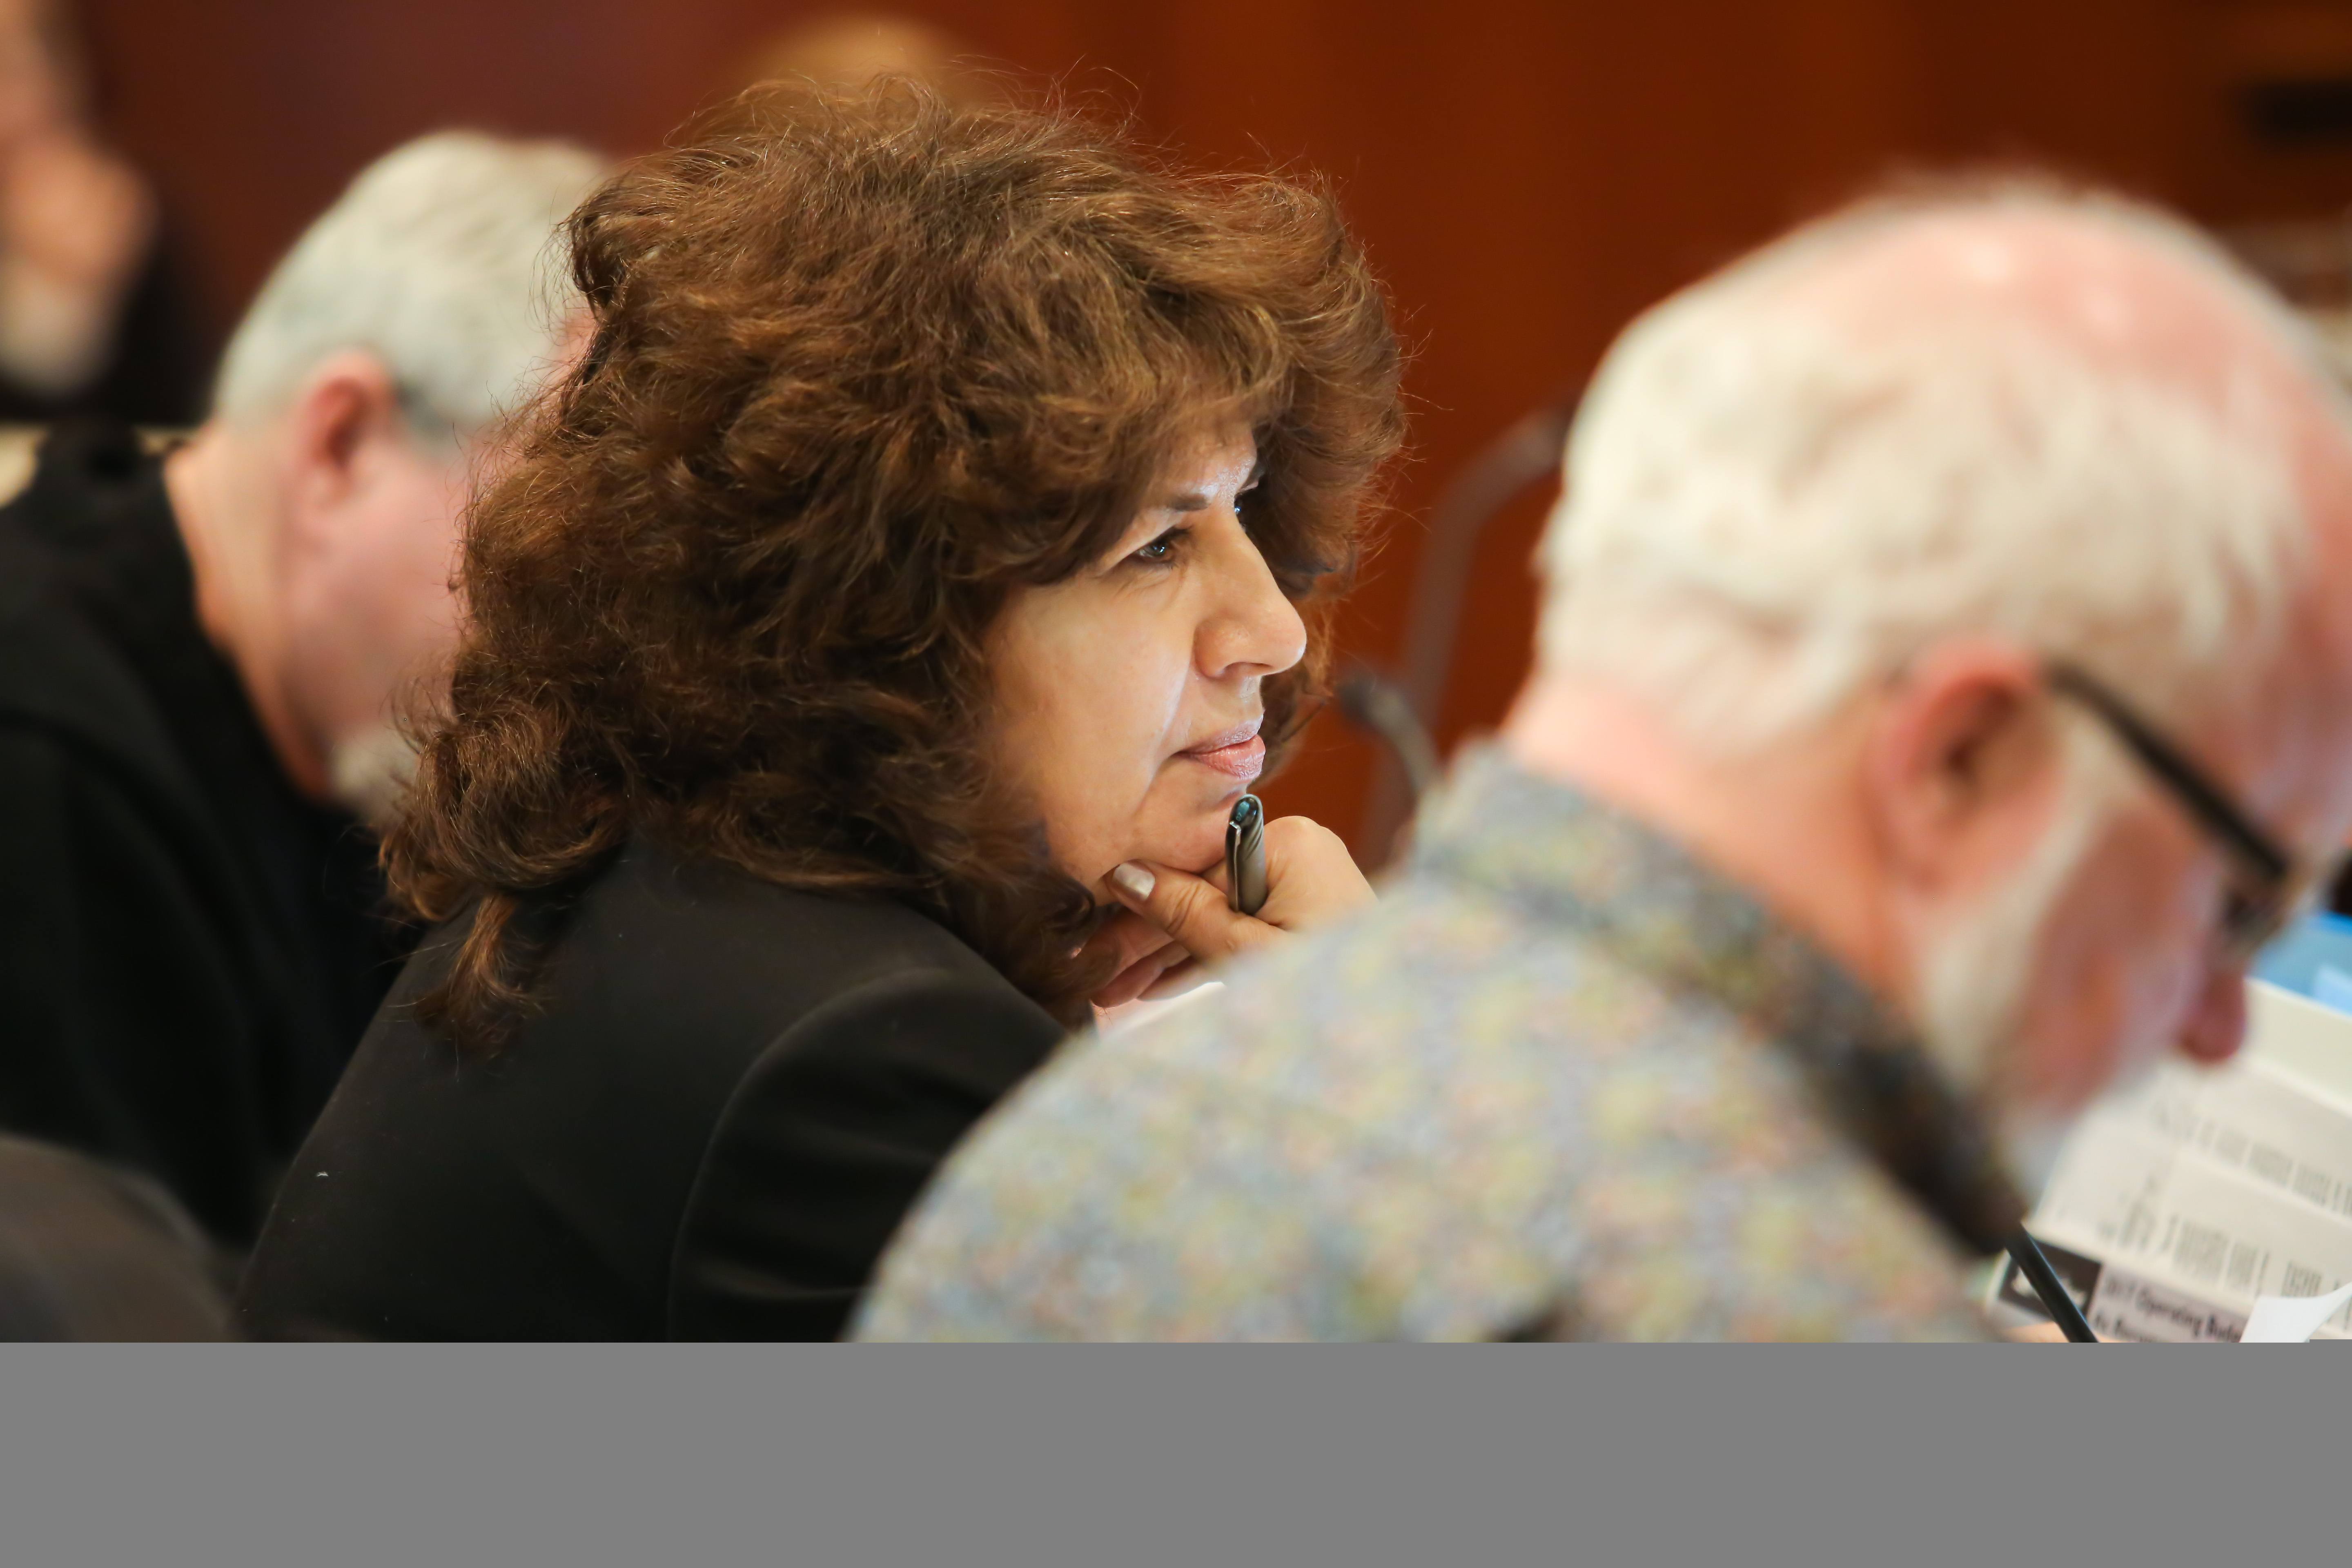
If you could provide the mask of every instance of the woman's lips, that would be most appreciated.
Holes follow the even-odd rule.
[[[1258,732],[1261,721],[1255,721],[1206,741],[1177,754],[1243,781],[1254,779],[1264,771],[1265,746]]]
[[[1254,735],[1244,741],[1208,750],[1191,750],[1180,754],[1212,768],[1244,780],[1254,779],[1264,770],[1265,748],[1263,740]]]

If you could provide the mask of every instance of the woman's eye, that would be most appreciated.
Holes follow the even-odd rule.
[[[1174,560],[1180,550],[1183,533],[1183,530],[1172,530],[1154,539],[1132,552],[1130,558],[1150,564],[1165,564]]]

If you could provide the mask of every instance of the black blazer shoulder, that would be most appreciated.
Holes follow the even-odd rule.
[[[468,1057],[416,1022],[411,1003],[445,973],[463,924],[437,932],[405,972],[295,1165],[250,1265],[240,1308],[254,1334],[438,1338],[831,1338],[841,1330],[886,1241],[946,1152],[986,1110],[1046,1057],[1061,1027],[945,928],[894,902],[813,896],[682,858],[640,840],[593,881],[548,937],[541,1011],[493,1058]]]

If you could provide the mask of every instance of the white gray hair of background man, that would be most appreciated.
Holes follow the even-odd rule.
[[[199,614],[208,635],[233,661],[288,775],[307,794],[379,817],[405,779],[410,756],[394,722],[395,704],[453,646],[456,615],[450,593],[458,524],[472,475],[502,416],[530,398],[563,356],[574,320],[559,225],[605,172],[597,157],[572,145],[448,132],[414,141],[373,163],[303,236],[262,288],[226,353],[210,419],[166,463],[166,479],[194,568]]]
[[[2229,1055],[2243,1034],[2242,971],[2214,942],[2231,866],[2186,811],[2083,705],[2053,692],[2044,672],[2062,660],[2095,674],[2307,864],[2333,854],[2352,818],[2352,423],[2303,327],[2210,243],[2168,217],[2117,200],[2024,185],[1864,207],[1803,231],[1650,312],[1610,353],[1570,438],[1568,487],[1543,543],[1538,668],[1506,729],[1515,754],[1650,818],[1763,895],[1913,1016],[1948,1073],[2005,1113],[2023,1157],[2101,1088],[2175,1042],[2207,1060]]]

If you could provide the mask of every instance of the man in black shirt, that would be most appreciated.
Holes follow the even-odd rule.
[[[384,917],[367,817],[386,807],[404,774],[394,708],[446,648],[455,621],[447,589],[459,511],[487,431],[557,360],[569,318],[557,292],[555,226],[598,177],[597,161],[577,149],[450,133],[409,144],[370,168],[282,262],[230,344],[209,422],[167,453],[119,425],[76,422],[52,431],[27,489],[0,513],[0,1126],[141,1168],[170,1188],[223,1243],[243,1245],[392,977],[403,941]]]

